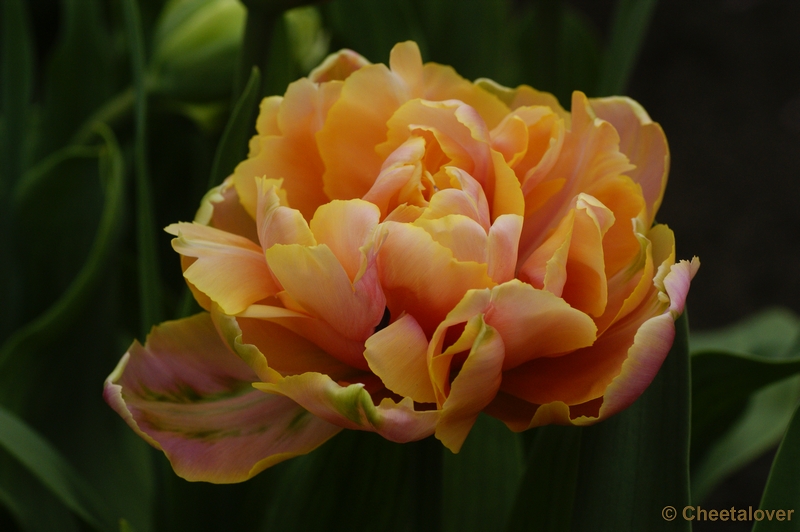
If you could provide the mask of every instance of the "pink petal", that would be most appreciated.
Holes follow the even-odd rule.
[[[240,482],[285,459],[310,452],[337,433],[341,429],[315,417],[292,401],[283,397],[266,395],[252,388],[251,383],[257,378],[250,368],[230,351],[219,337],[208,314],[204,313],[186,319],[165,323],[153,329],[144,347],[135,342],[105,382],[104,398],[135,431],[155,447],[163,450],[178,475],[188,480],[221,483]]]

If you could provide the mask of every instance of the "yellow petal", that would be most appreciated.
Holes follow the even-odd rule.
[[[183,256],[198,258],[184,271],[184,277],[197,289],[222,307],[227,314],[236,314],[257,301],[276,294],[279,289],[273,280],[264,258],[261,248],[248,239],[210,227],[197,224],[180,223],[169,226],[166,231],[177,236],[173,241],[173,248]]]
[[[423,330],[411,315],[406,314],[383,329],[374,334],[366,341],[364,355],[372,371],[381,379],[388,389],[402,397],[409,397],[418,403],[432,403],[436,400],[428,372],[427,357],[428,341]]]

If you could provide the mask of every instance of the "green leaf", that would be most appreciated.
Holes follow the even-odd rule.
[[[236,165],[243,160],[246,154],[248,141],[255,133],[254,125],[260,94],[260,72],[258,67],[253,67],[246,85],[241,95],[237,101],[226,125],[216,151],[209,181],[209,188],[219,185],[225,177],[232,174]]]
[[[773,448],[780,442],[793,414],[800,395],[800,377],[794,378],[771,385],[753,394],[739,419],[717,440],[710,447],[708,451],[692,469],[692,496],[695,503],[699,505],[717,484],[731,474]]]
[[[21,303],[22,295],[20,289],[19,266],[13,253],[7,251],[14,249],[13,240],[14,231],[11,213],[11,192],[26,167],[27,142],[30,138],[28,124],[33,72],[33,60],[29,24],[25,3],[20,0],[7,0],[0,7],[0,47],[0,130],[0,198],[0,249],[6,250],[0,264],[0,308],[3,318],[0,322],[0,341],[5,340],[18,324],[19,316],[18,307]]]
[[[332,31],[332,49],[348,48],[353,49],[371,61],[388,63],[390,49],[398,42],[411,39],[418,43],[425,58],[428,51],[425,35],[431,35],[429,31],[424,33],[411,2],[403,0],[387,0],[380,2],[369,0],[334,0],[322,6],[322,10],[325,26]],[[465,10],[474,3],[462,3]],[[454,31],[457,27],[451,24],[447,30]],[[427,2],[432,9],[437,2]]]
[[[97,232],[88,256],[79,272],[63,294],[41,315],[14,333],[0,348],[0,389],[6,399],[16,390],[25,389],[22,385],[35,373],[35,369],[43,362],[40,357],[35,357],[34,350],[55,338],[69,327],[80,315],[81,309],[87,304],[113,250],[121,229],[124,212],[124,164],[121,153],[112,132],[102,125],[98,130],[105,140],[105,148],[100,158],[101,175],[105,176],[105,201]]]
[[[580,455],[581,429],[574,427],[553,426],[539,427],[533,431],[531,449],[528,454],[528,463],[506,528],[507,532],[559,532],[569,530],[573,511]]]
[[[423,522],[417,515],[416,498],[411,498],[412,492],[422,487],[415,481],[420,472],[417,466],[421,459],[430,458],[428,450],[441,453],[442,448],[438,441],[429,439],[418,442],[401,445],[390,442],[375,434],[355,431],[344,431],[311,454],[290,460],[283,469],[284,474],[271,502],[269,514],[262,530],[311,530],[318,532],[349,530],[401,531],[406,530],[439,530],[435,524],[428,522],[424,528],[412,527],[412,521]],[[434,468],[431,472],[435,477],[437,473]]]
[[[638,400],[626,410],[603,422],[584,429],[581,442],[581,451],[573,528],[575,532],[605,530],[658,531],[690,530],[690,522],[679,519],[671,522],[662,518],[662,511],[667,505],[680,510],[690,504],[689,487],[689,375],[687,318],[685,313],[676,322],[677,333],[671,350],[658,375]]]
[[[694,496],[699,501],[728,473],[776,443],[793,407],[796,388],[790,383],[777,384],[771,389],[758,392],[763,388],[800,372],[800,320],[790,312],[782,309],[771,309],[723,330],[692,335],[693,408],[692,435],[693,486],[697,491]],[[764,425],[767,420],[773,421],[768,427]]]
[[[591,96],[595,94],[600,62],[600,48],[596,30],[585,16],[560,0],[544,0],[536,3],[523,20],[520,39],[521,47],[524,51],[521,66],[522,81],[542,90],[553,93],[565,107],[569,108],[572,91],[581,90]]]
[[[13,517],[20,529],[26,532],[79,532],[79,519],[29,470],[4,449],[0,449],[0,503]]]
[[[502,422],[485,415],[480,415],[458,455],[445,451],[443,465],[444,470],[443,491],[443,520],[445,532],[501,530],[507,520],[523,471],[523,457],[521,436],[510,431]]]
[[[43,91],[44,95],[37,154],[42,157],[66,145],[90,114],[99,107],[111,96],[116,82],[113,68],[115,48],[104,23],[103,7],[98,0],[61,0],[62,23],[58,42],[46,70]]]
[[[136,172],[136,209],[141,331],[144,337],[151,326],[162,321],[161,296],[161,285],[155,239],[156,235],[155,218],[151,189],[148,173],[147,144],[146,136],[147,128],[147,97],[145,85],[145,56],[140,17],[135,0],[122,0],[126,36],[130,47],[132,75],[134,83],[135,102],[134,107],[136,127],[134,164]]]
[[[33,55],[28,17],[25,5],[21,0],[8,0],[3,3],[2,14],[2,56],[0,56],[0,92],[2,96],[0,109],[2,118],[0,125],[0,161],[3,171],[0,175],[0,205],[5,205],[5,200],[25,168],[24,154],[33,76]]]
[[[489,78],[506,85],[516,85],[519,81],[519,67],[515,44],[519,26],[516,17],[512,17],[512,4],[507,0],[486,0],[479,2],[465,2],[461,0],[441,0],[436,2],[424,1],[400,2],[397,9],[401,13],[406,12],[404,19],[408,28],[405,36],[398,36],[398,41],[410,38],[422,38],[420,45],[430,60],[453,66],[466,79]],[[391,26],[396,25],[392,18],[386,17],[382,23]],[[418,13],[419,23],[414,13]],[[425,31],[419,36],[420,29]]]
[[[800,456],[800,406],[795,411],[773,463],[764,493],[759,508],[763,510],[794,510],[791,520],[780,521],[776,519],[768,520],[769,513],[762,520],[755,523],[753,532],[788,531],[800,531],[800,519],[797,514],[800,503]]]
[[[4,408],[0,406],[0,445],[24,465],[68,507],[96,530],[105,531],[116,530],[115,519],[107,513],[105,504],[101,498],[83,479],[78,473],[60,454],[56,449],[18,418]]]
[[[618,0],[615,11],[608,45],[605,52],[601,68],[597,90],[597,95],[604,96],[623,94],[625,91],[654,12],[657,0]]]

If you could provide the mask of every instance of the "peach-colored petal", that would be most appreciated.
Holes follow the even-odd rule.
[[[470,322],[463,334],[471,336],[472,344],[467,355],[460,368],[451,367],[448,376],[452,381],[448,395],[442,406],[442,414],[436,429],[436,437],[453,452],[458,452],[481,411],[491,402],[500,386],[504,352],[504,345],[500,334],[482,320],[478,319]],[[477,330],[471,331],[473,323]]]
[[[321,64],[312,70],[309,74],[308,78],[312,81],[318,83],[327,82],[333,80],[343,81],[352,73],[370,64],[368,60],[359,54],[351,50],[343,49],[326,57]]]
[[[480,85],[471,83],[458,75],[452,67],[442,65],[434,63],[426,63],[423,68],[425,92],[423,97],[427,100],[437,101],[448,100],[458,100],[475,109],[490,130],[497,126],[508,113],[509,109],[497,96]]]
[[[501,284],[514,278],[517,259],[517,250],[523,222],[523,217],[512,214],[505,214],[496,218],[489,231],[486,249],[488,274],[496,283]]]
[[[406,314],[373,335],[366,341],[364,355],[371,369],[382,381],[389,390],[403,397],[409,397],[419,403],[432,403],[436,401],[432,385],[428,375],[427,355],[428,343],[427,336],[412,315]]]
[[[271,270],[290,297],[312,315],[328,323],[346,338],[363,341],[367,339],[381,320],[385,307],[385,299],[374,274],[369,277],[362,277],[358,287],[354,286],[344,269],[329,247],[322,245],[311,247],[296,245],[275,245],[266,251],[266,258]],[[370,266],[369,270],[374,272],[374,266]]]
[[[422,97],[423,93],[423,67],[421,54],[419,48],[415,42],[411,41],[406,41],[397,44],[393,47],[390,53],[390,60],[389,64],[392,72],[403,80],[408,89],[409,97],[413,98]]]
[[[198,258],[184,271],[184,277],[198,290],[220,305],[227,314],[235,314],[240,312],[255,302],[275,294],[278,290],[267,267],[261,248],[248,239],[210,227],[198,224],[178,223],[165,228],[167,232],[177,236],[173,241],[173,249],[185,256]]]
[[[628,97],[614,97],[591,99],[590,105],[598,117],[611,123],[620,135],[620,149],[636,167],[626,173],[641,186],[648,211],[648,224],[652,222],[659,207],[666,187],[670,161],[669,150],[664,132],[659,124],[653,122],[642,106]]]
[[[489,231],[490,225],[489,207],[484,191],[478,182],[470,175],[462,169],[451,166],[443,167],[444,174],[448,179],[448,188],[442,188],[431,199],[429,205],[421,217],[434,219],[453,214],[459,214],[470,218],[482,226],[485,231]]]
[[[302,79],[289,86],[278,110],[277,123],[280,134],[258,135],[251,140],[251,156],[238,165],[234,172],[234,182],[243,206],[255,219],[257,201],[256,178],[283,179],[289,205],[301,211],[309,219],[318,206],[329,201],[322,188],[322,175],[325,169],[316,146],[315,134],[321,128],[329,108],[338,97],[341,84],[333,83],[318,85],[306,79]]]
[[[490,303],[485,312],[485,321],[499,332],[505,344],[505,359],[503,365],[504,370],[517,366],[529,360],[545,357],[550,357],[590,345],[595,341],[596,328],[592,320],[585,314],[571,307],[561,299],[546,291],[536,289],[515,279],[492,289]]]
[[[434,241],[447,248],[452,252],[455,259],[463,262],[468,261],[487,263],[487,235],[484,229],[472,219],[459,214],[452,214],[434,219],[422,217],[415,221],[414,225],[422,228],[432,237]]]
[[[271,394],[278,394],[288,397],[316,416],[329,422],[344,428],[376,432],[387,439],[400,443],[419,440],[433,434],[440,413],[434,410],[422,411],[415,411],[413,401],[407,397],[398,403],[386,397],[376,406],[363,384],[358,383],[345,386],[339,385],[326,375],[315,373],[306,373],[302,375],[287,377],[276,383],[255,383],[254,387]]]
[[[381,212],[374,204],[360,200],[351,200],[347,201],[335,200],[318,208],[310,223],[310,227],[318,243],[326,245],[338,260],[344,269],[351,281],[355,281],[356,277],[366,258],[361,248],[369,242],[380,219]]]
[[[311,451],[337,433],[340,428],[314,416],[286,397],[266,395],[252,388],[251,383],[258,378],[248,366],[233,354],[220,339],[208,314],[204,313],[183,320],[168,322],[154,328],[144,347],[135,342],[105,382],[104,398],[139,435],[156,448],[163,450],[178,475],[188,480],[227,483],[243,481],[276,463]]]
[[[317,244],[306,220],[298,210],[290,208],[282,204],[280,182],[260,177],[257,182],[258,201],[256,223],[259,240],[264,251],[276,244],[297,244],[312,246]]]
[[[566,180],[564,186],[536,211],[526,215],[521,241],[520,260],[524,262],[570,208],[572,198],[579,193],[587,190],[590,185],[610,176],[624,174],[633,168],[624,154],[619,151],[619,134],[609,122],[597,119],[583,93],[576,91],[573,95],[571,129],[566,135],[556,163],[541,184],[553,178]]]
[[[487,274],[486,264],[457,261],[450,250],[439,244],[422,228],[393,222],[384,222],[385,239],[378,253],[378,264],[381,284],[386,295],[387,304],[392,315],[398,316],[405,312],[414,316],[428,335],[433,333],[439,323],[470,289],[488,287],[494,284]]]
[[[568,121],[570,120],[570,113],[563,109],[555,96],[546,92],[538,91],[527,85],[521,85],[514,89],[508,88],[501,85],[492,80],[485,78],[481,78],[475,81],[475,84],[493,95],[500,100],[512,111],[521,107],[532,106],[541,106],[550,108],[561,118]]]
[[[253,220],[241,205],[233,183],[233,179],[229,177],[220,185],[209,190],[201,201],[201,205],[195,216],[194,222],[203,225],[207,225],[226,232],[245,237],[254,242],[258,243],[258,237]]]
[[[529,281],[535,286],[549,291],[562,298],[575,308],[594,316],[601,316],[607,304],[608,292],[604,258],[603,243],[605,234],[614,222],[614,215],[608,208],[591,196],[582,193],[575,199],[575,208],[564,217],[555,232],[536,250],[530,256],[520,269],[520,276]]]
[[[331,199],[348,199],[362,197],[371,187],[380,171],[383,161],[375,150],[376,146],[386,140],[386,122],[409,97],[408,89],[403,81],[382,64],[366,66],[352,73],[344,82],[339,99],[331,106],[323,126],[315,136],[324,167],[323,181],[325,194]]]

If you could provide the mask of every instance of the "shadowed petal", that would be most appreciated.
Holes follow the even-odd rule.
[[[254,387],[269,393],[285,395],[318,417],[343,428],[376,432],[389,440],[401,443],[419,440],[432,434],[440,413],[434,410],[424,411],[415,411],[413,401],[408,397],[397,403],[385,397],[377,407],[362,383],[339,385],[328,376],[316,373],[306,373],[302,375],[287,377],[276,383],[256,383]]]
[[[389,390],[403,397],[409,397],[416,402],[432,403],[436,401],[428,373],[427,360],[428,339],[423,331],[412,315],[406,314],[380,331],[374,334],[366,341],[364,355],[371,369],[383,382]]]
[[[219,337],[209,315],[205,313],[177,321],[167,322],[153,329],[144,347],[135,342],[105,382],[104,398],[137,433],[154,446],[164,451],[178,475],[188,480],[221,483],[240,482],[285,459],[310,452],[338,432],[340,428],[315,417],[296,403],[284,397],[263,394],[250,385],[257,377],[249,367],[230,351]]]

